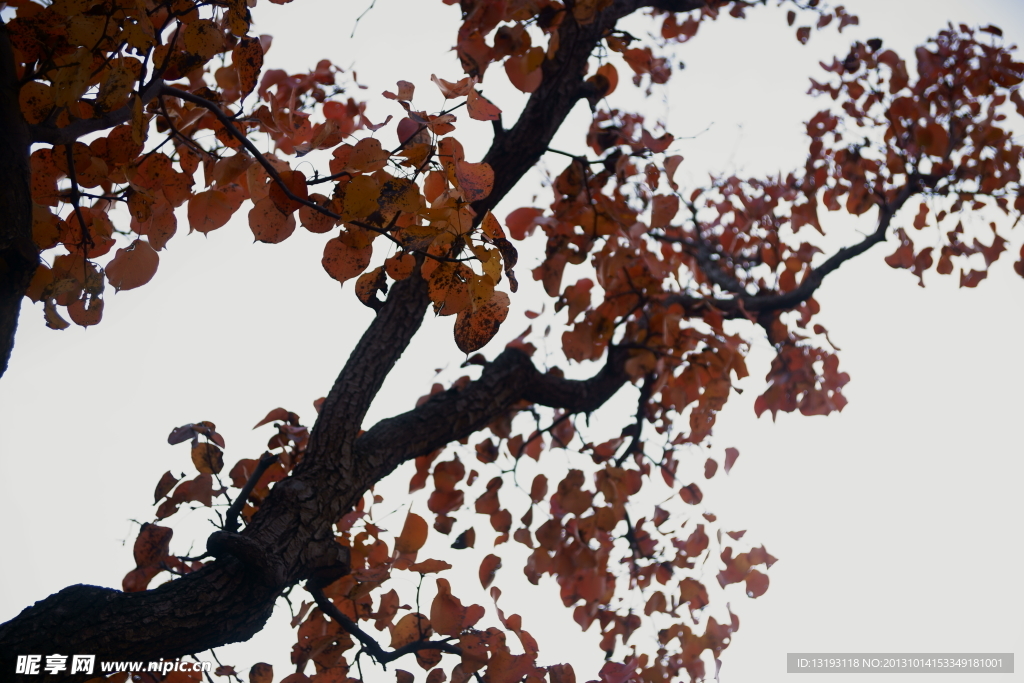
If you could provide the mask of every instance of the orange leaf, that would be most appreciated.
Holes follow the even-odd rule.
[[[385,260],[385,269],[388,275],[393,279],[397,281],[406,279],[412,272],[415,266],[415,257],[411,254],[397,254]]]
[[[170,471],[166,471],[162,476],[158,483],[154,493],[154,504],[159,501],[167,495],[177,482],[178,480]]]
[[[513,239],[519,240],[523,240],[533,232],[536,226],[536,220],[544,214],[544,210],[532,207],[522,207],[511,212],[506,218],[506,224]]]
[[[596,74],[607,79],[608,84],[608,88],[604,95],[610,95],[616,90],[618,82],[618,76],[617,71],[613,64],[607,63],[597,69]]]
[[[382,302],[376,298],[376,293],[379,291],[386,294],[387,288],[387,283],[383,265],[372,270],[365,272],[357,279],[355,289],[357,298],[366,306],[377,309],[382,305]]]
[[[464,78],[454,84],[432,74],[431,79],[438,87],[446,99],[451,99],[467,95],[472,88],[472,83],[469,77]]]
[[[444,561],[433,559],[429,559],[422,562],[414,563],[407,568],[408,570],[422,574],[437,573],[452,568],[452,565]]]
[[[412,100],[413,98],[415,86],[411,83],[400,79],[397,83],[397,94],[386,91],[383,94],[385,98],[408,102]]]
[[[70,304],[67,308],[68,313],[74,323],[84,327],[98,324],[101,321],[104,302],[100,298],[92,297],[86,298],[84,297]]]
[[[218,190],[209,190],[195,194],[189,201],[188,214],[190,229],[206,233],[224,226],[232,216],[236,208],[225,192]]]
[[[355,145],[348,162],[349,166],[358,171],[369,173],[381,170],[385,167],[390,156],[389,152],[383,149],[379,140],[375,138],[364,138]]]
[[[401,553],[415,553],[425,544],[428,533],[428,526],[425,520],[420,516],[409,511],[401,533],[396,540],[395,545],[396,550]]]
[[[223,467],[223,455],[221,450],[217,446],[210,443],[199,443],[191,448],[191,457],[194,465],[201,474],[218,474]]]
[[[505,238],[504,232],[499,222],[492,212],[488,211],[485,216],[481,224],[481,228],[485,236],[491,240],[501,239]]]
[[[152,524],[144,523],[136,540],[133,549],[134,559],[138,567],[146,567],[156,565],[168,556],[170,542],[173,535],[173,529]]]
[[[439,635],[457,636],[461,630],[466,613],[466,609],[462,604],[460,600],[452,595],[450,584],[446,579],[438,578],[437,583],[438,591],[431,605],[430,616],[430,622]]]
[[[241,87],[241,94],[243,98],[253,91],[257,84],[264,60],[264,51],[258,37],[242,37],[232,50],[232,60],[237,73]]]
[[[289,412],[283,408],[279,407],[270,411],[265,418],[255,425],[254,429],[273,421],[287,421],[289,416]]]
[[[255,237],[256,241],[273,244],[279,243],[286,239],[295,231],[295,216],[283,214],[269,195],[256,202],[248,214],[250,227]]]
[[[431,623],[425,615],[418,613],[411,613],[402,617],[396,625],[391,628],[391,648],[399,648],[415,641],[428,639],[432,632]]]
[[[357,246],[351,233],[344,232],[340,235],[328,241],[325,245],[322,265],[329,275],[340,282],[344,282],[361,274],[369,265],[372,255],[372,245]]]
[[[505,63],[505,70],[511,84],[521,91],[527,93],[533,93],[540,85],[543,77],[543,73],[538,64],[531,69],[531,61],[528,57],[528,55],[509,57]],[[540,49],[535,47],[530,52]],[[539,53],[543,56],[543,50]]]
[[[371,176],[360,175],[354,178],[344,186],[344,201],[343,208],[340,213],[343,221],[348,222],[366,219],[379,208],[378,200],[380,195],[380,188],[378,182]]]
[[[508,295],[497,290],[488,302],[473,310],[469,308],[460,311],[457,317],[454,330],[455,339],[458,346],[464,353],[471,353],[485,346],[494,336],[507,316],[510,303]]]
[[[475,89],[471,89],[468,94],[467,103],[467,108],[470,118],[483,121],[489,121],[498,120],[501,115],[501,110],[489,100],[478,93]]]
[[[159,256],[148,242],[137,239],[126,248],[118,249],[114,257],[106,267],[105,272],[108,280],[117,291],[133,289],[148,283],[155,274],[159,263]]]
[[[488,196],[493,188],[494,180],[494,171],[488,163],[473,163],[463,162],[456,165],[455,174],[467,202],[474,202]]]
[[[305,228],[311,232],[319,234],[328,232],[337,225],[337,221],[329,215],[305,205],[299,208],[299,221]],[[324,208],[327,208],[328,202],[328,198],[321,194],[315,193],[308,196],[309,200]]]

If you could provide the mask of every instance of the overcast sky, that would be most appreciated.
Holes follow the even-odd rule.
[[[778,557],[766,596],[749,601],[739,589],[725,594],[742,626],[724,657],[723,682],[784,681],[786,652],[1013,652],[1024,640],[1020,531],[1024,511],[1020,389],[1024,384],[1024,283],[1009,267],[1023,240],[1016,229],[1010,251],[976,290],[958,290],[955,278],[928,274],[924,290],[908,272],[891,270],[881,259],[895,248],[885,244],[831,274],[817,297],[843,369],[851,375],[844,413],[823,418],[754,416],[752,406],[773,355],[767,342],[750,328],[750,374],[715,426],[712,456],[733,445],[742,453],[732,473],[706,484],[705,509]],[[56,332],[44,328],[40,306],[25,305],[11,367],[0,383],[0,513],[4,562],[0,595],[0,621],[70,583],[121,586],[139,521],[152,520],[152,490],[164,470],[191,471],[187,447],[166,445],[171,427],[211,419],[228,440],[227,461],[258,456],[271,432],[250,429],[270,409],[282,405],[313,421],[312,401],[325,393],[372,313],[321,272],[322,237],[300,230],[282,245],[253,244],[244,213],[208,238],[180,230],[163,253],[157,277],[143,289],[108,296],[101,326]],[[624,79],[611,104],[663,116],[679,139],[672,150],[686,157],[677,178],[701,184],[710,172],[768,173],[802,167],[806,147],[801,124],[823,105],[804,94],[821,61],[844,55],[851,40],[879,37],[903,56],[950,21],[1001,25],[1011,43],[1024,39],[1024,4],[1014,1],[849,0],[848,9],[862,18],[860,27],[817,33],[801,47],[778,8],[757,9],[746,21],[722,20],[676,53],[687,66],[647,104]],[[453,80],[460,74],[452,52],[458,11],[435,0],[379,0],[348,38],[363,3],[298,0],[284,8],[262,2],[254,10],[257,31],[276,36],[266,65],[300,70],[324,57],[357,70],[374,121],[399,112],[378,94],[400,79],[412,81],[435,107],[431,73]],[[498,579],[506,611],[518,611],[541,644],[541,663],[573,661],[581,682],[597,675],[593,633],[581,635],[550,580],[531,588],[508,561]],[[428,320],[376,402],[367,423],[410,407],[430,387],[436,367],[453,380],[463,359],[451,341],[451,319]],[[244,668],[259,660],[275,663],[278,680],[290,672],[287,609],[278,609],[268,629],[246,644],[221,649],[220,658]],[[522,311],[539,306],[538,288],[527,281],[489,355],[527,326]],[[201,549],[211,528],[200,512],[176,515],[174,549],[185,553],[190,537]],[[502,217],[537,193],[546,204],[540,172],[528,177],[496,213]],[[558,139],[558,146],[579,151],[588,111],[577,107]],[[466,120],[458,133],[468,149],[485,150],[490,127]],[[635,400],[626,390],[598,415],[619,428]],[[522,100],[497,84],[485,83],[485,93],[510,115]],[[400,525],[406,476],[383,489]],[[476,559],[462,581],[468,599],[491,606],[476,582]],[[846,243],[873,225],[837,222]],[[521,264],[521,282],[534,263]]]

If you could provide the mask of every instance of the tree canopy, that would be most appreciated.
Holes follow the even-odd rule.
[[[1006,118],[1024,113],[1019,87],[1024,73],[998,28],[949,25],[906,61],[878,39],[855,43],[811,82],[823,110],[807,122],[807,164],[777,177],[716,176],[701,186],[681,186],[671,132],[611,96],[631,86],[653,93],[673,75],[672,47],[698,37],[708,22],[757,21],[760,2],[465,2],[453,35],[464,74],[422,83],[397,82],[386,118],[371,121],[354,75],[325,60],[301,75],[263,67],[270,37],[251,35],[247,3],[80,2],[14,3],[4,26],[4,190],[5,335],[10,341],[22,295],[42,303],[49,327],[101,324],[105,289],[132,290],[153,280],[180,217],[192,230],[210,233],[244,210],[255,240],[276,245],[301,227],[323,236],[321,266],[375,314],[313,417],[278,407],[257,424],[272,432],[265,455],[224,461],[225,440],[211,421],[176,425],[168,441],[190,448],[195,472],[182,479],[169,471],[157,485],[155,519],[140,529],[124,591],[70,586],[0,627],[3,666],[24,652],[87,651],[109,660],[179,657],[257,633],[281,593],[303,582],[311,598],[300,607],[293,663],[316,681],[356,678],[358,653],[383,663],[407,653],[433,680],[574,680],[571,668],[551,661],[494,589],[495,610],[464,604],[443,573],[448,563],[419,555],[429,536],[451,535],[454,549],[474,548],[478,528],[498,534],[480,565],[479,582],[491,587],[509,543],[528,547],[527,578],[553,577],[580,627],[600,629],[603,681],[704,678],[706,656],[718,661],[739,619],[688,621],[710,602],[696,568],[712,562],[720,585],[741,584],[750,598],[764,594],[773,557],[761,546],[743,546],[741,533],[714,532],[714,516],[685,513],[703,499],[699,482],[678,477],[680,462],[705,443],[745,368],[752,335],[765,335],[778,354],[755,406],[756,413],[822,415],[843,409],[847,376],[821,323],[815,293],[834,270],[891,237],[897,243],[884,262],[894,268],[954,276],[973,289],[1007,250],[1007,232],[1024,208],[1020,187],[1021,149]],[[428,309],[449,319],[467,374],[448,386],[437,384],[409,411],[366,425],[367,410],[403,352],[417,352],[414,338]],[[551,301],[527,316],[561,325],[551,333],[529,330],[501,350],[487,346],[516,302],[518,255],[535,241],[544,245],[533,275]],[[375,485],[408,460],[416,464],[409,491],[426,490],[428,514],[381,521]],[[539,159],[563,156],[550,206],[497,207]],[[782,3],[797,40],[857,22],[843,7]],[[175,514],[189,505],[211,508],[220,527],[195,554],[171,547]],[[591,441],[586,418],[630,384],[637,400],[610,440]],[[552,150],[552,137],[575,106],[590,107],[585,154]],[[406,604],[390,582],[411,572],[437,585],[431,604]],[[563,449],[574,453],[568,472],[520,480],[519,462],[544,462]],[[842,212],[873,222],[869,233],[828,242],[831,219]],[[517,117],[502,115],[511,105],[484,97],[485,86],[507,79],[526,99]],[[493,124],[490,148],[475,150],[457,140],[465,117]],[[645,14],[661,38],[638,39],[619,24],[632,14]],[[731,469],[738,451],[705,461],[704,477]],[[446,104],[434,111],[415,104],[425,88],[437,88]],[[659,627],[657,643],[637,642],[645,620]],[[1024,276],[1024,249],[1012,268]]]

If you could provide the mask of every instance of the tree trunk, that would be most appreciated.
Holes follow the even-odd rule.
[[[19,86],[12,49],[5,24],[0,21],[0,377],[5,373],[13,346],[21,302],[38,264],[38,252],[32,240],[32,207],[30,185],[29,151],[30,139],[28,127],[20,111],[19,98]]]

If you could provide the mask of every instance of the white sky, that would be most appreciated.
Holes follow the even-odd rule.
[[[754,418],[752,406],[772,357],[766,340],[746,330],[754,346],[744,395],[734,397],[716,425],[713,456],[734,445],[742,454],[732,473],[705,483],[704,508],[778,557],[766,596],[749,601],[739,589],[726,594],[743,625],[723,659],[722,681],[784,681],[786,652],[1013,652],[1024,640],[1020,537],[1022,461],[1020,427],[1024,282],[1011,271],[1009,253],[976,290],[957,290],[956,279],[929,274],[923,290],[909,273],[891,270],[881,260],[895,248],[884,244],[829,277],[820,292],[821,320],[841,349],[841,368],[852,375],[845,412],[825,418]],[[270,429],[249,429],[270,409],[282,405],[312,420],[311,400],[323,395],[372,314],[326,276],[318,264],[324,238],[301,230],[280,246],[253,244],[243,215],[207,238],[179,233],[163,253],[155,281],[136,291],[107,295],[105,319],[98,328],[54,332],[43,327],[41,307],[25,306],[11,368],[0,383],[0,512],[4,563],[0,594],[0,621],[72,582],[117,586],[129,568],[137,521],[152,519],[152,489],[164,470],[191,471],[187,446],[169,447],[164,439],[173,426],[204,419],[214,421],[228,441],[227,462],[260,454]],[[1010,0],[953,2],[850,0],[862,26],[815,33],[809,45],[799,46],[777,8],[756,9],[745,22],[726,19],[677,52],[688,68],[676,73],[667,92],[644,105],[625,77],[611,103],[664,115],[677,137],[710,130],[673,147],[686,158],[677,178],[699,182],[710,172],[764,173],[803,165],[802,122],[823,104],[806,97],[807,77],[819,75],[818,60],[844,55],[850,40],[879,37],[903,55],[950,20],[1002,26],[1009,42],[1024,40],[1024,4]],[[275,35],[267,66],[300,69],[325,56],[344,66],[354,63],[375,121],[398,109],[377,95],[403,78],[434,98],[430,73],[453,80],[459,73],[452,52],[458,10],[433,1],[378,0],[349,40],[353,19],[365,5],[298,0],[286,7],[261,3],[254,11],[258,31]],[[581,682],[594,677],[600,663],[571,618],[550,581],[529,588],[509,561],[498,577],[506,612],[518,610],[541,644],[541,662],[573,661]],[[429,388],[436,367],[457,371],[462,358],[451,340],[451,319],[429,319],[384,389],[368,422],[408,408]],[[247,644],[220,649],[220,659],[245,669],[259,659],[275,663],[278,680],[289,672],[287,610],[278,610],[268,629]],[[528,257],[519,269],[524,286],[490,355],[526,326],[520,314],[538,301]],[[176,551],[186,552],[189,537],[201,548],[210,529],[199,512],[174,516]],[[491,606],[477,584],[475,556],[456,585],[458,595]],[[488,125],[469,121],[457,134],[478,157],[488,141]],[[577,108],[557,146],[578,151],[586,110]],[[541,190],[539,174],[527,179],[497,213],[501,217]],[[601,411],[617,431],[634,407],[632,391]],[[484,92],[511,116],[516,95],[487,82]],[[871,225],[842,223],[846,242]],[[489,546],[485,521],[478,528],[478,549]],[[1024,680],[1018,673],[983,680]],[[1018,228],[1010,255],[1021,246]],[[412,661],[396,666],[420,672]]]

